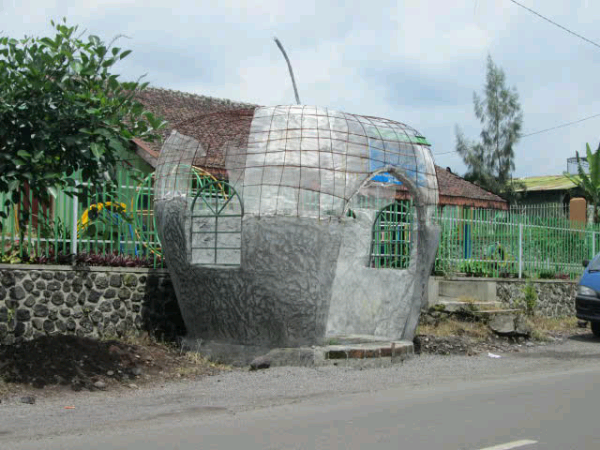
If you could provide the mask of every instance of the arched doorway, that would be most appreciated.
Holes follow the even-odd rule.
[[[375,218],[372,229],[372,237],[369,261],[369,267],[374,268],[384,268],[407,269],[410,263],[411,241],[413,208],[411,200],[401,200],[390,204],[379,211]]]

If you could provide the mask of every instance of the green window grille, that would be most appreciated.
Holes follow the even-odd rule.
[[[191,209],[191,224],[190,228],[191,258],[192,264],[212,266],[239,266],[241,262],[241,242],[243,207],[241,198],[232,186],[223,181],[214,181],[204,185],[199,189],[192,202]]]
[[[410,201],[398,201],[385,207],[378,212],[375,219],[372,230],[372,237],[369,267],[376,268],[389,268],[404,269],[408,268],[410,261],[412,222],[412,205]]]

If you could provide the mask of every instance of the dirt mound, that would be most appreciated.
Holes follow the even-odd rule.
[[[44,337],[11,346],[0,346],[0,378],[6,382],[42,388],[51,385],[69,386],[74,390],[105,390],[109,385],[129,383],[133,380],[148,381],[158,378],[173,378],[177,376],[215,372],[214,367],[204,361],[194,360],[165,345],[152,344],[144,345],[129,344],[117,341],[100,341],[82,337],[57,335]],[[194,366],[195,370],[191,370],[190,366]]]

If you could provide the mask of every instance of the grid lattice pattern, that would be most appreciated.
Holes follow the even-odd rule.
[[[426,205],[437,205],[437,179],[428,143],[417,131],[401,123],[390,120],[344,113],[314,106],[276,106],[204,115],[181,124],[164,144],[157,170],[156,200],[179,196],[190,196],[191,166],[224,170],[221,176],[236,189],[243,201],[245,214],[258,215],[280,215],[325,218],[344,215],[349,201],[361,188],[385,185],[389,189],[373,190],[389,196],[389,190],[403,183],[411,190],[417,202]]]

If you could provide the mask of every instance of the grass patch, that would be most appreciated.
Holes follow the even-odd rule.
[[[0,377],[0,398],[1,398],[9,393],[9,387],[3,377]]]
[[[420,323],[417,329],[417,334],[426,335],[431,335],[437,337],[451,337],[455,336],[471,338],[475,342],[483,342],[495,336],[485,321],[479,320],[464,320],[450,316],[435,323]],[[535,316],[525,316],[527,321],[531,326],[531,339],[538,342],[548,342],[561,335],[572,334],[578,331],[577,317],[564,317],[554,318]]]
[[[177,367],[177,375],[184,377],[206,373],[207,368],[215,369],[221,371],[227,371],[232,369],[232,366],[211,361],[204,356],[197,352],[190,351],[182,353],[183,360],[183,364]]]
[[[549,318],[547,317],[534,316],[528,318],[532,323],[535,330],[542,332],[568,332],[577,329],[577,317],[571,317]]]
[[[531,339],[535,341],[542,342],[548,342],[551,340],[549,335],[548,332],[541,331],[535,328],[534,328],[531,333]]]
[[[204,356],[197,352],[190,352],[185,353],[186,360],[193,365],[200,366],[207,366],[218,369],[223,370],[231,370],[232,366],[212,361],[208,359]]]
[[[482,322],[475,321],[469,322],[460,321],[450,318],[440,322],[436,325],[420,324],[417,330],[417,334],[422,334],[431,335],[439,337],[458,336],[466,336],[478,341],[483,341],[489,338],[492,332],[487,325]]]
[[[175,346],[173,342],[169,342],[157,339],[155,336],[145,331],[132,331],[127,333],[119,335],[104,335],[99,339],[102,341],[117,341],[127,345],[142,346],[161,346],[167,348],[174,348]]]

